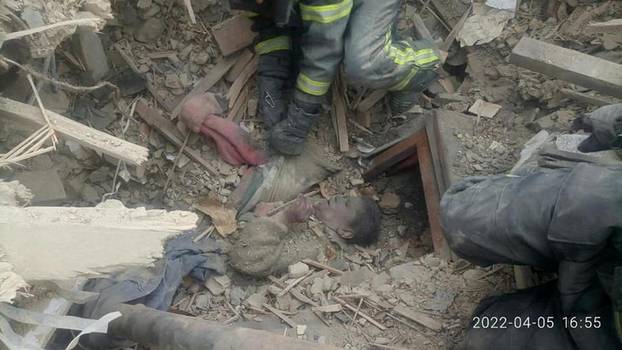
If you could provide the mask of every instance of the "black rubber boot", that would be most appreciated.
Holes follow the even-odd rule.
[[[263,120],[266,129],[269,130],[286,117],[286,107],[292,87],[293,78],[291,68],[291,59],[290,52],[282,50],[260,55],[258,63],[256,83],[258,94],[258,112]]]
[[[391,91],[389,95],[390,99],[389,101],[392,114],[401,114],[406,112],[412,108],[416,104],[419,94],[425,90],[433,81],[437,79],[438,75],[435,70],[429,69],[422,69],[416,73],[409,84],[405,89],[398,91]]]
[[[272,131],[270,138],[270,143],[273,149],[277,152],[286,155],[299,155],[303,151],[306,139],[311,129],[319,118],[321,109],[321,104],[307,103],[295,99],[290,105],[288,109],[287,118],[276,125]]]

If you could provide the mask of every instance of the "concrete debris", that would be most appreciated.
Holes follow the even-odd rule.
[[[493,8],[480,4],[474,4],[473,9],[473,15],[467,19],[456,38],[460,41],[461,46],[467,46],[480,45],[491,42],[501,34],[507,22],[514,16],[513,12]]]
[[[195,228],[198,218],[194,213],[180,211],[148,210],[144,208],[127,209],[118,201],[110,200],[94,208],[58,207],[30,207],[26,208],[0,207],[0,238],[4,255],[4,260],[14,265],[15,271],[26,280],[70,279],[79,276],[93,276],[116,271],[134,265],[148,265],[163,254],[163,245],[166,240],[188,230]],[[71,252],[66,251],[67,247],[72,247]],[[39,244],[33,245],[34,240]]]
[[[400,197],[396,194],[391,192],[385,192],[382,196],[379,205],[383,210],[390,211],[394,211],[400,207],[401,201]]]
[[[67,196],[61,179],[58,173],[55,169],[51,169],[47,170],[22,172],[16,175],[16,179],[23,185],[27,187],[33,195],[32,204],[55,205],[60,204],[67,199]]]
[[[86,80],[90,85],[100,81],[108,74],[110,70],[107,57],[101,40],[98,34],[87,28],[79,27],[73,37],[74,49],[86,70]]]
[[[33,195],[28,188],[21,184],[17,181],[5,182],[7,181],[0,181],[0,206],[15,207],[25,206],[29,204],[33,200]]]
[[[165,24],[163,20],[159,18],[152,17],[148,19],[136,30],[135,37],[136,40],[145,43],[151,43],[157,41],[161,37],[164,32],[166,28]]]
[[[499,105],[491,103],[478,99],[469,109],[468,111],[473,114],[479,116],[487,118],[492,118],[503,108]]]
[[[309,272],[309,266],[304,263],[300,262],[295,264],[288,266],[288,272],[289,278],[295,279],[303,276]]]

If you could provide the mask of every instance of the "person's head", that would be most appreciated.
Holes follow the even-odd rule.
[[[315,213],[317,217],[329,227],[334,230],[344,239],[349,242],[358,244],[367,245],[376,241],[379,235],[381,220],[381,213],[376,203],[371,198],[363,197],[339,196],[326,201],[323,201],[315,205]]]

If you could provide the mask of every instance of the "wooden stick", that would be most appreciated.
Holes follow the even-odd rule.
[[[128,142],[65,117],[52,111],[46,110],[48,114],[49,118],[57,133],[63,137],[74,141],[83,146],[108,155],[114,158],[122,160],[132,165],[140,165],[148,159],[149,152],[147,148]],[[35,125],[38,129],[47,123],[36,115],[41,112],[35,107],[6,98],[0,97],[0,116],[30,125]]]
[[[267,213],[267,216],[271,216],[279,212],[283,209],[296,202],[299,198],[298,197],[294,199],[287,202],[283,204],[278,207],[271,210]],[[315,190],[307,193],[302,196],[305,197],[310,197],[315,195],[319,193],[320,192],[319,190]]]
[[[307,278],[312,274],[315,272],[313,271],[309,271],[308,273],[301,277],[295,280],[286,287],[278,294],[277,293],[277,297],[281,297],[288,293],[289,291],[301,282]]]
[[[163,189],[163,193],[165,193],[169,186],[173,176],[175,172],[175,169],[178,164],[181,157],[185,149],[190,136],[190,132],[188,132],[184,140],[182,145],[181,145],[174,162],[173,165],[169,171],[165,185]]]
[[[184,3],[186,7],[192,24],[196,24],[196,17],[194,11],[192,7],[191,0],[184,0]]]
[[[316,307],[320,305],[300,292],[296,290],[290,290],[289,293],[297,299],[302,302],[312,306],[312,307]],[[268,276],[268,279],[279,287],[281,288],[285,288],[286,286],[285,284],[275,277],[273,276]]]
[[[51,136],[53,147],[56,148],[56,144],[58,140],[55,134],[53,125],[52,124],[44,107],[37,88],[34,83],[31,74],[27,74],[27,80],[28,80],[36,100],[41,113],[49,128],[52,132]]]
[[[194,237],[193,242],[197,242],[204,238],[206,236],[210,234],[214,231],[215,227],[212,225],[205,230],[195,238]]]
[[[362,306],[364,299],[365,298],[361,298],[358,305],[355,313],[352,320],[352,323],[355,323],[357,317],[360,311],[361,306]]]
[[[336,275],[343,275],[344,272],[342,271],[329,266],[310,259],[303,259],[302,262],[306,264],[317,268],[323,270],[325,270]]]
[[[267,304],[263,304],[264,307],[283,321],[292,328],[296,328],[297,324],[297,323],[292,320],[292,319],[288,317],[279,310],[272,307]]]
[[[359,312],[358,315],[365,319],[384,332],[387,328],[386,327],[375,320],[371,317],[362,312]],[[345,301],[339,298],[340,297],[333,296],[332,298],[343,306],[351,311],[356,312],[357,308],[349,304]]]
[[[6,34],[0,34],[0,42],[7,41],[27,36],[41,32],[60,27],[74,25],[90,25],[95,27],[97,24],[103,21],[101,18],[95,17],[86,18],[74,19],[51,24],[33,28],[21,31],[14,32]]]

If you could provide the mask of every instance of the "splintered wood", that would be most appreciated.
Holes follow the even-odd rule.
[[[126,162],[131,165],[140,165],[147,161],[149,153],[147,148],[134,144],[89,127],[85,125],[65,117],[52,111],[46,110],[51,124],[54,126],[54,131],[60,136],[78,143],[83,146]],[[37,128],[48,125],[46,120],[42,119],[40,109],[35,107],[6,98],[0,97],[0,117],[10,119]]]
[[[147,210],[143,208],[127,209],[118,201],[109,201],[95,208],[56,207],[0,207],[0,238],[4,255],[2,259],[14,266],[14,271],[27,281],[44,280],[65,280],[81,276],[93,276],[125,269],[130,266],[146,265],[163,256],[163,244],[168,239],[195,228],[198,218],[196,214],[183,211]]]
[[[340,151],[343,152],[347,152],[350,150],[347,123],[347,106],[343,94],[344,89],[341,83],[341,79],[337,78],[332,88],[333,96],[333,106],[331,116],[332,114],[333,124],[335,129]]]

